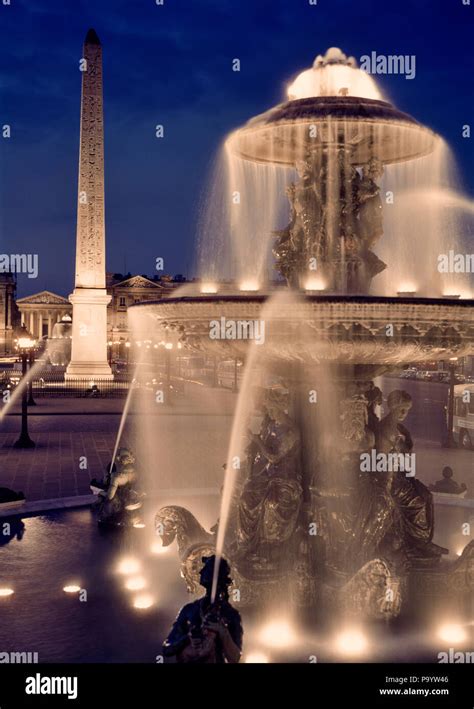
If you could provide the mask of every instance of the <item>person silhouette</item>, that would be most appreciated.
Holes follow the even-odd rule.
[[[164,655],[168,658],[175,657],[178,663],[210,664],[215,663],[238,663],[241,657],[243,632],[240,614],[229,602],[228,588],[232,582],[229,565],[225,559],[221,559],[218,572],[216,596],[213,602],[211,597],[216,556],[202,557],[203,565],[200,574],[200,583],[205,589],[206,593],[202,598],[187,604],[181,609],[163,646]]]

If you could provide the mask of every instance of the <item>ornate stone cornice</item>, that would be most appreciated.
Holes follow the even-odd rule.
[[[21,298],[16,301],[18,305],[34,305],[38,304],[47,305],[59,305],[70,306],[69,301],[65,298],[61,296],[45,290],[41,292]]]
[[[428,359],[437,360],[474,354],[474,322],[472,301],[447,301],[434,299],[318,296],[295,297],[289,293],[287,297],[276,296],[275,301],[261,296],[223,296],[175,298],[132,306],[134,315],[146,330],[151,323],[177,331],[183,343],[189,348],[230,357],[245,357],[252,343],[251,339],[210,339],[210,321],[219,321],[223,317],[228,321],[260,320],[265,322],[265,342],[258,348],[263,357],[283,361],[349,363],[361,365],[385,365],[387,368]]]
[[[119,288],[138,288],[157,289],[161,290],[164,288],[162,285],[141,276],[136,276],[114,284],[110,286],[112,289]]]

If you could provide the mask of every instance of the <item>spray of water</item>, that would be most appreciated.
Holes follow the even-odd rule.
[[[248,409],[251,398],[251,388],[253,384],[253,367],[257,354],[257,346],[252,344],[246,363],[243,378],[233,422],[226,463],[226,474],[222,494],[218,529],[216,543],[216,557],[211,594],[211,602],[215,601],[217,590],[218,572],[223,553],[230,510],[236,482],[240,469],[236,462],[242,460],[244,431],[247,420]]]
[[[129,387],[124,407],[122,413],[114,448],[110,468],[111,470],[114,464],[121,439],[129,411],[135,389],[134,383],[137,379],[142,361],[142,351],[140,350],[139,358],[134,368],[132,381],[129,383]]]
[[[7,402],[0,412],[0,424],[20,397],[25,388],[35,377],[41,369],[43,365],[42,361],[37,361],[27,372],[26,376],[22,377],[12,394],[10,396]]]

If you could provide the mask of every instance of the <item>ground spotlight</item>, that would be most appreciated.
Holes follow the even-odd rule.
[[[133,606],[137,609],[147,609],[154,605],[154,601],[153,597],[149,594],[142,594],[134,598]]]
[[[74,584],[70,584],[63,587],[63,591],[66,593],[73,594],[78,593],[81,589],[80,585]]]
[[[138,560],[131,558],[125,558],[119,562],[117,569],[118,573],[126,575],[129,574],[133,574],[137,573],[140,569],[140,563]]]
[[[141,590],[145,588],[147,584],[146,583],[146,579],[142,577],[130,577],[125,583],[125,588],[129,590]]]
[[[258,634],[260,641],[267,646],[278,648],[286,648],[294,645],[297,640],[297,635],[295,629],[288,620],[281,619],[268,622],[262,627]]]
[[[245,657],[245,663],[256,664],[264,664],[269,663],[269,657],[264,653],[260,651],[254,651],[248,653]]]
[[[467,638],[467,633],[465,629],[461,624],[455,623],[446,623],[439,628],[437,632],[438,638],[448,643],[455,644],[460,644],[466,642]]]
[[[365,634],[359,629],[353,628],[351,629],[347,629],[338,634],[335,639],[335,649],[339,654],[347,656],[360,656],[366,653],[368,649],[368,640]]]

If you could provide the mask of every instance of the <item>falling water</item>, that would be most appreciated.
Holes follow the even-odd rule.
[[[110,466],[110,470],[112,470],[116,457],[118,449],[120,443],[132,400],[133,395],[135,391],[134,382],[136,381],[141,363],[141,356],[134,369],[133,376],[131,383],[130,381],[127,395],[121,417]]]
[[[430,155],[396,165],[386,166],[381,192],[384,216],[384,234],[377,246],[377,253],[388,265],[387,270],[374,279],[373,293],[385,295],[395,295],[400,291],[411,291],[420,295],[433,297],[450,294],[455,294],[471,298],[472,286],[467,275],[456,273],[441,274],[438,268],[438,258],[449,251],[462,252],[467,248],[467,234],[472,233],[473,225],[473,202],[457,191],[458,179],[453,155],[445,141],[438,137],[434,150]]]
[[[234,495],[239,476],[243,475],[241,465],[245,461],[247,442],[246,430],[250,427],[249,422],[257,407],[258,402],[252,390],[257,384],[261,385],[261,373],[263,372],[268,381],[271,377],[266,356],[266,346],[271,338],[270,325],[277,315],[281,306],[291,304],[296,305],[299,297],[288,291],[283,291],[272,296],[264,306],[260,315],[260,320],[266,324],[265,328],[266,336],[265,344],[257,345],[254,340],[250,345],[245,365],[244,374],[235,410],[226,463],[226,474],[221,499],[219,520],[216,543],[216,556],[211,597],[214,602],[217,589],[218,570],[224,551],[230,516],[233,504]]]
[[[239,138],[242,151],[231,149],[235,137],[241,134],[240,129],[229,135],[220,150],[199,225],[199,272],[202,280],[214,283],[223,278],[234,279],[241,290],[260,290],[265,281],[279,280],[271,248],[275,245],[275,232],[289,225],[290,209],[286,191],[298,177],[293,166],[282,164],[282,144],[291,145],[296,165],[305,158],[305,146],[298,152],[292,120],[278,128],[277,134],[254,132],[254,118],[247,126],[246,138]],[[446,142],[436,135],[433,152],[399,163],[385,165],[380,194],[383,211],[383,230],[370,244],[370,249],[388,267],[373,278],[370,295],[393,295],[408,291],[431,297],[454,294],[470,298],[472,291],[468,278],[457,274],[440,274],[437,258],[451,249],[459,253],[463,247],[463,234],[473,230],[468,200],[460,193],[455,161]],[[317,57],[312,68],[301,73],[287,88],[290,100],[321,96],[351,96],[381,101],[386,99],[373,77],[352,65],[351,60],[332,47],[324,60],[343,58],[346,64],[329,63],[322,67],[323,57]],[[341,187],[345,192],[347,212],[351,210],[350,182],[354,173],[348,163],[341,173],[336,151],[327,150],[325,163],[315,162],[315,184],[326,224],[328,252],[336,253],[340,242]],[[388,133],[381,132],[371,138],[370,155],[377,158],[383,153],[388,135],[392,146],[390,159],[423,151],[428,132],[413,139],[413,128],[394,121]],[[358,143],[358,121],[333,120],[329,115],[318,128],[330,135],[338,135],[338,140],[348,146]],[[318,279],[318,289],[332,290],[320,274],[310,273],[299,286],[313,290],[313,280]],[[254,154],[257,144],[261,162],[246,158],[246,153]],[[438,199],[439,194],[449,191],[454,198],[448,201]],[[357,171],[361,177],[365,168],[358,166]]]
[[[211,595],[212,603],[215,599],[217,590],[218,571],[223,553],[233,494],[240,469],[236,464],[236,460],[243,461],[243,450],[244,428],[248,419],[248,413],[251,400],[251,388],[253,384],[253,367],[257,354],[257,346],[252,344],[246,361],[243,379],[234,416],[226,463],[226,474],[222,493],[219,520],[216,543],[216,556]]]
[[[34,378],[41,369],[43,362],[37,360],[32,367],[27,372],[26,376],[22,377],[12,394],[10,396],[7,402],[0,412],[0,424],[19,398],[25,388]]]
[[[285,198],[285,189],[295,171],[270,164],[265,165],[242,160],[233,153],[226,142],[222,147],[217,161],[205,209],[202,213],[198,229],[199,233],[199,273],[204,282],[213,282],[225,278],[235,280],[241,290],[257,290],[269,277],[272,267],[271,247],[274,240],[273,232],[286,224],[288,213],[288,202]]]

